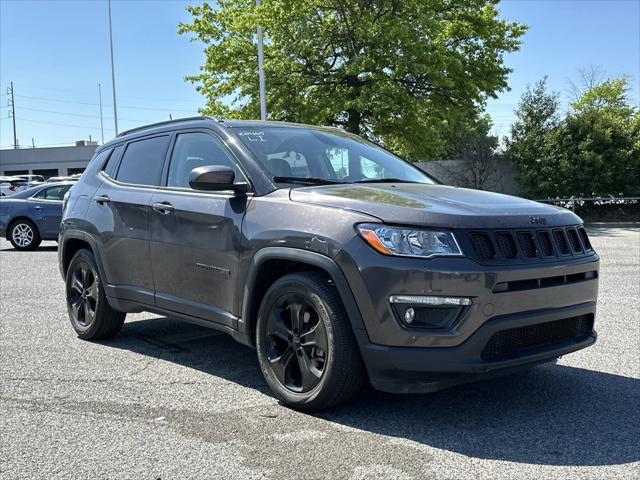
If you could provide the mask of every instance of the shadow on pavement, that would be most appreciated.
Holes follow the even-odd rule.
[[[368,392],[353,403],[314,415],[318,418],[366,431],[410,440],[422,444],[472,457],[533,464],[584,466],[623,464],[640,460],[640,380],[596,371],[557,365],[549,365],[512,376],[460,386],[433,394],[407,396]],[[165,317],[126,323],[120,335],[104,345],[128,350],[199,370],[265,393],[269,393],[258,366],[254,351],[237,343],[227,335]]]
[[[624,236],[630,232],[640,232],[638,228],[638,224],[621,227],[620,225],[614,226],[588,226],[586,227],[589,237],[619,237]]]
[[[0,249],[0,251],[4,252],[27,253],[33,253],[46,252],[57,251],[58,249],[57,245],[46,245],[44,246],[40,246],[33,250],[17,250],[11,246],[4,248]]]

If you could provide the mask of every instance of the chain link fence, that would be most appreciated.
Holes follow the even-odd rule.
[[[556,205],[570,209],[582,218],[586,222],[640,222],[640,196],[635,196],[615,197],[612,196],[608,197],[578,197],[547,199],[538,199],[534,201]]]

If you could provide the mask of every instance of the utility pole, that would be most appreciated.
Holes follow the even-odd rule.
[[[260,98],[260,110],[261,120],[265,121],[267,116],[266,103],[266,92],[264,70],[263,63],[264,65],[263,46],[263,32],[262,28],[259,24],[257,27],[257,37],[258,59],[259,92]],[[256,6],[259,7],[261,3],[261,0],[256,0]]]
[[[111,0],[108,0],[109,34],[110,46],[111,68],[112,83],[113,97],[114,121],[115,127],[115,135],[118,136],[118,125],[116,99],[115,73],[114,70],[114,59],[113,48],[112,29],[111,6]]]
[[[101,85],[102,84],[98,83],[99,97],[100,121],[101,129],[101,139],[103,145],[104,143],[104,137],[103,116],[102,100],[101,91]]]
[[[10,86],[7,91],[8,99],[8,106],[10,109],[9,114],[12,118],[13,122],[14,149],[18,149],[19,147],[17,139],[16,125],[15,106],[14,91],[13,82],[10,82]],[[9,96],[10,93],[10,98]]]

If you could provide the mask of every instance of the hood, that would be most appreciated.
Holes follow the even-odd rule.
[[[292,201],[352,210],[376,217],[385,223],[432,226],[454,228],[525,228],[579,224],[580,218],[568,210],[512,196],[477,190],[441,185],[389,183],[385,184],[353,184],[306,187],[291,189],[290,196]]]

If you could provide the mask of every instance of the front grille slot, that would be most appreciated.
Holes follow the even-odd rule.
[[[508,259],[514,259],[517,255],[517,248],[515,242],[511,233],[507,232],[496,232],[496,240],[501,253],[504,257]]]
[[[537,250],[535,242],[533,235],[529,232],[518,232],[517,235],[520,246],[525,257],[532,258],[537,256]]]
[[[499,361],[523,356],[535,349],[548,348],[557,344],[571,341],[576,342],[583,340],[593,333],[593,313],[579,316],[532,325],[499,331],[492,336],[482,352],[482,359],[486,361]]]
[[[573,228],[569,228],[571,229],[567,229],[567,235],[573,252],[578,253],[582,252],[582,248],[577,231]]]
[[[586,251],[587,250],[592,250],[592,247],[586,231],[583,226],[578,229],[579,233],[583,244]]]
[[[483,232],[471,232],[470,236],[473,246],[477,254],[481,259],[485,260],[494,259],[496,256],[496,252],[492,242],[488,234]]]
[[[528,290],[566,285],[594,279],[598,277],[598,271],[589,271],[580,273],[532,279],[518,280],[514,281],[497,283],[493,289],[493,293],[501,293]]]
[[[565,235],[564,231],[560,230],[554,230],[554,234],[559,251],[562,255],[566,255],[570,253],[569,245]]]
[[[549,257],[554,255],[553,244],[551,238],[550,233],[546,231],[538,231],[537,234],[538,241],[543,256]]]

